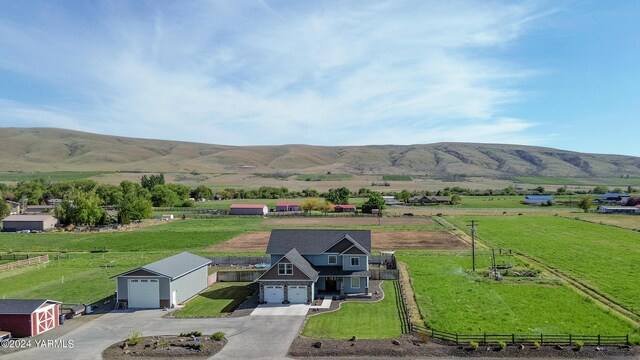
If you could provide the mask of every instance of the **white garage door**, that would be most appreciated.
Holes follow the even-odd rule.
[[[159,293],[159,281],[156,279],[143,280],[139,279],[130,279],[128,282],[128,308],[160,308]]]
[[[282,286],[265,286],[264,289],[264,301],[268,303],[282,303],[284,300],[284,287]]]
[[[307,303],[308,299],[307,294],[307,286],[289,286],[288,289],[288,301],[293,304],[296,303],[300,304],[301,303]]]

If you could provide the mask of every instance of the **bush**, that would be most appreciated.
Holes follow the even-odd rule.
[[[581,351],[584,345],[584,342],[582,341],[576,341],[575,344],[575,348],[577,351]]]
[[[163,348],[168,346],[168,343],[165,341],[158,341],[157,346],[156,344],[156,348]]]
[[[541,347],[541,344],[537,341],[534,342],[534,346],[537,350],[538,349]]]
[[[184,207],[194,207],[196,205],[195,201],[188,199],[184,201],[181,206]]]
[[[225,335],[225,333],[221,331],[217,331],[219,332],[214,333],[211,338],[216,341],[222,341],[224,339]]]
[[[480,343],[476,342],[473,341],[469,343],[471,349],[476,350],[479,348],[479,344]]]
[[[134,346],[141,342],[142,340],[142,334],[138,331],[132,331],[126,341],[129,346]]]
[[[498,346],[501,351],[506,349],[506,342],[502,341],[499,341],[498,344]]]

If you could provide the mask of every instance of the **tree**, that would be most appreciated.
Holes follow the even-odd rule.
[[[2,219],[6,217],[10,214],[10,207],[5,201],[3,196],[0,196],[0,219]]]
[[[455,194],[451,197],[451,202],[453,205],[457,205],[461,203],[462,201],[461,195]]]
[[[96,187],[95,192],[101,199],[104,205],[114,206],[118,204],[123,195],[122,188],[118,186],[110,184],[101,184]]]
[[[94,191],[88,192],[76,189],[73,189],[67,193],[61,205],[55,207],[55,215],[63,224],[86,225],[96,225],[105,221],[106,217],[106,211],[100,206],[102,202],[100,198]]]
[[[301,208],[306,212],[313,211],[317,211],[326,212],[330,211],[332,207],[330,203],[329,204],[326,200],[322,200],[315,198],[308,198],[310,199],[306,199],[301,205]]]
[[[516,195],[517,193],[515,189],[512,185],[508,185],[504,190],[505,195]]]
[[[46,192],[45,181],[41,179],[21,181],[17,184],[16,189],[14,192],[16,198],[21,199],[26,198],[28,204],[36,205],[40,203],[43,199],[45,192]]]
[[[406,190],[402,190],[398,196],[398,199],[406,203],[410,199],[412,195],[411,192],[410,192]]]
[[[627,190],[627,194],[628,192],[629,194],[637,192],[637,190],[631,186],[628,186]]]
[[[334,204],[341,205],[345,205],[349,203],[350,190],[344,187],[334,189],[330,189],[325,197],[326,200]]]
[[[304,188],[306,189],[302,190],[302,195],[305,197],[315,197],[319,196],[319,194],[317,190],[308,188]]]
[[[545,192],[545,188],[543,186],[539,186],[534,189],[534,190],[539,193],[541,194]]]
[[[179,205],[181,203],[181,199],[169,186],[165,185],[155,185],[151,190],[151,199],[153,206],[158,207],[170,207]]]
[[[167,187],[175,193],[176,193],[179,198],[179,199],[183,201],[188,199],[190,195],[191,189],[185,185],[179,184],[172,184],[170,183],[165,185]]]
[[[165,181],[163,173],[158,174],[160,175],[150,175],[148,178],[147,175],[143,175],[141,179],[141,186],[146,189],[151,190],[154,186],[159,185],[164,185]]]
[[[565,187],[559,187],[558,189],[557,187],[556,193],[560,195],[565,194],[567,192],[567,188]]]
[[[121,183],[122,193],[122,197],[117,205],[118,215],[118,222],[122,224],[127,224],[132,221],[150,218],[152,214],[152,204],[150,200],[150,193],[138,184],[126,180]]]
[[[585,195],[579,200],[577,204],[579,208],[584,210],[585,214],[593,205],[593,200],[591,196],[589,195]]]
[[[372,209],[377,209],[381,212],[385,209],[386,205],[385,201],[381,194],[376,192],[370,192],[368,198],[362,206],[362,213],[372,213]]]
[[[190,192],[191,197],[195,199],[205,199],[209,200],[213,198],[213,193],[211,189],[210,188],[203,185],[200,185]]]
[[[603,185],[597,185],[592,191],[592,193],[597,194],[602,194],[607,193],[609,192],[609,188],[607,186]]]

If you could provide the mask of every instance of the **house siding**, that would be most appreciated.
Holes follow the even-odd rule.
[[[166,298],[161,297],[161,299],[167,299],[171,301],[171,295],[173,291],[176,291],[176,302],[181,303],[197,294],[201,291],[207,288],[207,283],[208,271],[206,266],[205,266],[175,280],[171,282],[171,285]],[[161,283],[161,292],[162,290],[162,281]]]
[[[266,208],[233,208],[229,210],[229,214],[232,215],[266,215],[268,211],[269,210],[265,207]]]
[[[277,262],[268,270],[265,273],[259,280],[280,280],[284,281],[301,280],[309,280],[309,277],[300,270],[294,265],[291,267],[293,268],[292,275],[278,275],[278,266],[274,265],[281,263],[290,263],[288,259],[283,258],[282,261]]]
[[[368,270],[368,263],[367,256],[365,255],[358,256],[350,255],[344,255],[342,260],[342,266],[343,270],[347,270],[351,271],[356,270]],[[351,258],[354,258],[352,257],[359,258],[360,260],[359,265],[357,266],[351,266]]]
[[[366,277],[360,277],[360,287],[356,288],[352,288],[351,285],[351,278],[347,277],[343,277],[343,285],[344,283],[343,289],[343,293],[346,294],[357,294],[368,293],[368,278]]]
[[[342,256],[336,253],[331,254],[313,255],[308,255],[304,256],[305,259],[315,266],[342,266]],[[328,260],[329,256],[330,255],[336,255],[337,257],[337,264],[329,264]]]

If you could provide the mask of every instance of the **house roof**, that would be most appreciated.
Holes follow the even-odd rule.
[[[265,205],[263,204],[233,204],[229,207],[232,209],[262,209],[268,206]]]
[[[439,201],[450,201],[451,199],[451,197],[449,196],[431,196],[427,198],[432,200]]]
[[[606,194],[601,194],[597,195],[597,197],[604,198],[609,198],[626,197],[630,197],[630,194],[624,193],[604,193]]]
[[[302,255],[321,254],[328,249],[340,241],[348,236],[360,246],[368,252],[371,251],[371,230],[343,230],[333,229],[329,230],[313,229],[278,229],[272,230],[267,249],[267,254],[285,254],[295,248]]]
[[[303,256],[294,248],[283,256],[287,259],[313,281],[317,280],[319,274]]]
[[[345,209],[347,208],[351,208],[355,209],[357,207],[354,205],[334,205],[335,208],[341,208]]]
[[[300,206],[300,204],[299,203],[291,202],[279,202],[275,204],[277,205],[275,206]]]
[[[46,303],[50,303],[61,304],[61,302],[51,300],[41,299],[37,300],[23,299],[0,299],[0,314],[6,314],[17,315],[30,314],[32,313],[41,307]]]
[[[539,201],[553,200],[555,199],[554,196],[550,195],[527,195],[526,194],[525,199],[530,200],[541,200]]]
[[[160,260],[126,272],[113,277],[123,276],[141,269],[154,273],[158,275],[168,277],[172,280],[176,279],[184,275],[207,265],[211,263],[211,260],[188,252],[182,252],[182,253]]]
[[[24,221],[45,221],[53,219],[55,219],[55,217],[51,215],[11,215],[3,219],[3,221],[19,221],[17,222]]]

